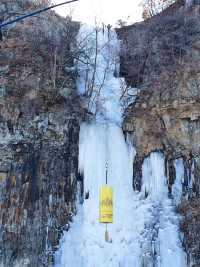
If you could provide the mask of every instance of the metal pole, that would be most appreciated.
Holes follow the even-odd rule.
[[[79,1],[80,0],[69,0],[71,1],[66,1],[59,4],[54,5],[38,10],[35,11],[28,14],[22,16],[10,21],[2,23],[1,25],[0,23],[0,30],[3,27],[7,26],[14,23],[25,19],[41,13],[51,9],[57,7],[67,4]]]

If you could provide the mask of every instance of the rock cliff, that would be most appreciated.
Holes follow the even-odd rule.
[[[184,200],[180,208],[183,218],[182,229],[185,234],[184,239],[184,243],[188,256],[188,266],[200,266],[200,244],[198,240],[199,219],[199,209],[195,209],[200,202],[199,198],[200,192],[200,118],[200,9],[199,2],[195,2],[191,7],[187,8],[184,5],[184,1],[178,1],[162,13],[146,21],[116,30],[121,41],[121,60],[120,75],[125,78],[128,86],[136,87],[138,92],[134,103],[130,104],[126,110],[124,118],[123,130],[133,135],[134,144],[137,152],[134,163],[133,185],[136,190],[140,190],[141,184],[141,168],[143,160],[147,155],[153,151],[161,150],[165,153],[166,159],[166,172],[168,176],[169,190],[169,194],[175,178],[172,159],[183,157],[185,170],[183,189]]]
[[[79,126],[84,117],[85,112],[81,105],[79,97],[76,92],[76,72],[74,67],[73,52],[75,48],[75,38],[79,29],[79,24],[73,22],[69,19],[62,18],[51,11],[16,24],[2,31],[0,46],[0,187],[0,266],[6,267],[27,266],[51,266],[54,252],[62,232],[76,211],[75,207],[76,181],[78,166],[78,156]],[[0,20],[4,21],[34,9],[33,1],[14,1],[6,0],[0,2]]]

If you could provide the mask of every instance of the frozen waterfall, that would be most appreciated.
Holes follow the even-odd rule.
[[[64,232],[59,249],[55,257],[55,267],[153,267],[186,267],[185,256],[181,245],[179,227],[179,218],[175,211],[174,201],[168,197],[163,154],[159,152],[152,153],[149,157],[144,160],[142,171],[142,192],[134,192],[132,185],[133,163],[135,152],[130,138],[125,139],[120,126],[122,118],[122,109],[120,104],[121,86],[120,79],[114,77],[113,72],[116,71],[118,58],[118,43],[114,32],[98,32],[98,54],[95,59],[95,49],[89,49],[94,45],[96,36],[94,30],[88,33],[88,29],[83,27],[80,33],[81,40],[84,40],[84,36],[90,36],[85,47],[91,51],[90,60],[96,60],[97,66],[95,73],[95,89],[92,94],[92,101],[88,106],[92,112],[96,113],[96,120],[82,124],[80,132],[79,157],[79,170],[84,178],[84,192],[89,194],[82,204],[77,203],[78,211],[71,224],[68,232]],[[110,244],[104,241],[105,225],[99,223],[99,189],[105,182],[106,162],[108,166],[108,184],[113,187],[114,197],[114,223],[107,226],[111,240]],[[86,86],[90,85],[94,72],[83,64],[79,63],[80,78],[78,82],[78,86],[81,93],[85,93]],[[182,178],[182,168],[181,161],[176,162],[177,180],[173,193],[176,200],[180,198],[179,186]],[[87,85],[84,83],[87,76]]]
[[[147,202],[150,202],[152,206],[149,212],[152,213],[146,223],[142,241],[143,255],[143,266],[173,267],[182,267],[186,266],[186,260],[181,243],[181,238],[179,228],[179,218],[175,211],[174,201],[168,195],[167,179],[165,176],[165,160],[163,154],[159,152],[153,152],[149,157],[144,160],[142,171],[142,194],[147,198]],[[175,160],[176,175],[176,179],[172,196],[176,201],[180,200],[181,181],[183,177],[183,165],[181,160]]]

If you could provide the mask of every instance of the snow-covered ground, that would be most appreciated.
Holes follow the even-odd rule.
[[[180,188],[183,171],[181,159],[175,162],[177,177],[173,193],[176,199],[168,199],[166,179],[164,171],[164,157],[162,153],[156,152],[151,154],[143,163],[142,192],[134,192],[132,186],[133,161],[135,152],[130,138],[125,139],[120,126],[122,119],[122,109],[120,104],[121,88],[121,81],[112,75],[117,67],[117,58],[118,44],[114,33],[98,31],[98,46],[97,69],[95,73],[95,89],[92,95],[93,101],[89,104],[89,108],[96,113],[96,120],[90,123],[83,123],[80,132],[79,171],[84,175],[84,190],[89,193],[89,198],[84,200],[84,204],[78,204],[78,212],[70,226],[70,230],[64,233],[60,246],[55,258],[55,267],[62,267],[152,267],[186,267],[185,255],[181,246],[179,227],[179,218],[175,211],[174,203],[180,200]],[[108,184],[113,187],[114,197],[114,222],[108,225],[108,231],[111,242],[105,242],[105,225],[99,223],[99,188],[105,184],[106,164],[108,165]],[[78,84],[81,93],[85,92],[85,79],[86,69],[84,64],[80,64],[80,78]],[[93,47],[95,42],[95,34],[91,34],[87,44],[88,48]],[[94,73],[91,67],[88,80],[90,85]],[[95,59],[95,48],[90,55],[90,59],[93,63]],[[83,28],[80,35],[89,33]]]

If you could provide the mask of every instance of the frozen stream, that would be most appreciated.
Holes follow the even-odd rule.
[[[80,132],[79,170],[84,177],[84,190],[89,193],[89,198],[84,200],[83,204],[78,203],[78,212],[70,226],[70,230],[64,233],[60,246],[55,258],[56,267],[161,267],[186,267],[185,255],[181,246],[179,227],[179,218],[175,212],[174,201],[168,198],[166,179],[164,171],[164,156],[160,152],[152,153],[143,163],[142,186],[142,192],[134,192],[132,185],[133,161],[135,154],[130,138],[125,139],[120,126],[121,122],[120,89],[120,81],[112,75],[116,68],[117,41],[114,33],[110,34],[99,32],[99,54],[97,60],[97,70],[95,74],[97,85],[100,80],[105,78],[105,82],[101,88],[100,101],[91,107],[91,112],[97,110],[96,120],[89,123],[83,123]],[[109,235],[113,242],[105,243],[105,225],[99,223],[99,189],[105,182],[106,162],[108,166],[108,184],[113,187],[114,197],[114,222],[108,226]],[[182,161],[178,159],[175,163],[177,174],[177,179],[173,193],[176,201],[180,199],[181,189],[181,181],[183,173],[183,166]],[[83,92],[84,88],[84,66],[80,66],[79,90]],[[102,73],[105,68],[109,69],[105,77]],[[95,36],[91,35],[90,45],[94,40]],[[84,28],[80,34],[84,34]],[[95,98],[95,91],[92,96]]]

